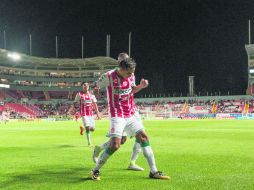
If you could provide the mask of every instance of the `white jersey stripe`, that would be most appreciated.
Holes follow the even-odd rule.
[[[123,112],[122,104],[121,101],[119,101],[120,98],[121,100],[121,98],[120,94],[118,100],[119,104],[120,110],[121,113],[119,113],[123,116],[121,117],[124,117]],[[119,77],[117,77],[118,86],[121,87],[121,83]]]
[[[109,75],[110,84],[112,92],[111,94],[112,96],[112,106],[114,110],[113,109],[115,116],[117,116],[117,110],[115,106],[115,100],[114,96],[115,92],[113,83],[113,79],[112,75]]]

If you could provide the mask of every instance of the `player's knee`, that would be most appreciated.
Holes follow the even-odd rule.
[[[117,151],[120,147],[120,143],[119,143],[113,142],[115,143],[112,143],[110,147],[113,152]]]
[[[112,148],[115,152],[116,151],[120,148],[120,144],[114,144]]]
[[[110,148],[113,152],[117,151],[120,147],[121,143],[121,138],[116,137],[112,137],[114,138],[111,138],[109,148],[110,146]]]
[[[89,129],[92,133],[95,129],[96,128],[91,127]]]
[[[149,141],[149,139],[146,133],[142,131],[141,133],[140,131],[139,135],[138,133],[136,137],[139,142],[142,143]]]
[[[136,149],[135,150],[135,151],[137,154],[141,152],[141,147]]]

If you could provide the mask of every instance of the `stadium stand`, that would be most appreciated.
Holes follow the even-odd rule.
[[[7,56],[10,52],[0,49],[0,76],[1,82],[0,103],[0,113],[5,109],[9,109],[12,113],[12,117],[25,117],[23,118],[34,117],[67,116],[67,112],[77,92],[81,90],[80,84],[85,81],[90,82],[94,82],[100,74],[117,66],[117,61],[108,57],[100,57],[81,59],[68,59],[42,58],[34,57],[23,54],[20,55],[20,60],[14,61]],[[159,119],[172,118],[178,119],[185,118],[214,118],[218,116],[223,117],[227,117],[252,114],[253,119],[254,108],[254,101],[252,95],[245,95],[241,96],[226,96],[180,97],[152,98],[136,98],[137,108],[145,119],[155,118]],[[107,104],[105,100],[105,92],[102,92],[99,98],[98,107],[103,116],[107,118]]]
[[[100,74],[105,72],[117,66],[117,60],[107,57],[99,57],[80,59],[68,59],[42,58],[20,54],[20,60],[14,60],[9,54],[14,53],[0,48],[0,80],[1,87],[0,100],[4,102],[0,109],[4,109],[6,108],[11,109],[20,114],[30,116],[32,117],[50,114],[61,114],[66,111],[66,107],[72,102],[77,92],[81,90],[80,86],[82,82],[94,82]],[[67,105],[60,105],[62,101]],[[60,112],[56,110],[60,108]],[[52,105],[51,107],[47,105]]]

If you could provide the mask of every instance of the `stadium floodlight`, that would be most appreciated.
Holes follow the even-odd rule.
[[[250,69],[249,71],[250,73],[254,73],[254,69]]]
[[[8,53],[7,56],[15,61],[17,61],[21,59],[21,57],[18,53],[14,52],[10,53]]]
[[[6,84],[0,84],[0,88],[10,88],[10,85]]]

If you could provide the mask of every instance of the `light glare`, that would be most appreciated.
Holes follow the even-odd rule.
[[[6,84],[0,84],[0,88],[10,88],[10,85]]]
[[[15,53],[8,53],[7,56],[15,61],[16,61],[20,60],[21,56],[17,53],[13,52]]]

